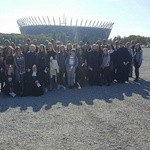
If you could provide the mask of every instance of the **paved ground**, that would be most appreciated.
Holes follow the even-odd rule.
[[[109,87],[104,86],[100,87],[86,87],[80,90],[76,89],[72,90],[57,90],[46,94],[38,98],[32,97],[16,98],[12,98],[0,96],[0,150],[149,150],[150,148],[150,49],[144,49],[144,59],[141,70],[141,79],[139,83],[134,83],[132,77],[130,83],[122,84],[114,84]]]

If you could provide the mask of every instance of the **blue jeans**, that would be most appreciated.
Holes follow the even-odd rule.
[[[15,74],[16,82],[19,83],[23,83],[24,74],[22,74],[17,70],[15,70]]]
[[[67,70],[67,76],[68,86],[74,86],[75,76],[75,68],[70,69],[72,70],[68,69]]]

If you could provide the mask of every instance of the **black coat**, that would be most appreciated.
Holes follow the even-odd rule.
[[[25,61],[26,63],[26,69],[32,69],[32,67],[36,62],[36,57],[35,53],[33,53],[29,51],[26,55]]]
[[[87,66],[89,66],[93,68],[94,69],[100,68],[100,67],[102,63],[102,54],[98,51],[92,51],[88,53],[87,54]]]
[[[124,67],[124,62],[129,62],[128,66],[130,66],[130,64],[132,60],[131,56],[127,48],[123,47],[121,48],[119,48],[116,53],[116,54],[117,68],[121,68]]]
[[[37,69],[39,73],[39,75],[41,79],[42,81],[43,79],[41,78],[44,78],[44,71],[46,67],[46,54],[45,54],[41,52],[39,53],[37,53],[36,58],[36,63]]]
[[[42,84],[40,80],[40,78],[38,72],[36,76],[32,76],[32,72],[33,74],[32,70],[31,72],[27,72],[25,75],[24,82],[24,89],[23,93],[25,93],[22,95],[27,96],[38,96],[43,95],[43,89]],[[36,81],[38,80],[41,86],[39,88],[35,82]]]
[[[116,65],[117,71],[116,78],[118,82],[123,82],[128,81],[129,74],[129,70],[132,59],[132,58],[127,48],[123,47],[121,48],[119,48],[116,53],[116,60],[117,64]],[[126,63],[128,64],[125,64]]]
[[[7,96],[10,92],[10,88],[13,89],[14,93],[15,91],[15,81],[14,74],[8,75],[9,74],[5,75],[5,85],[3,89],[4,92]]]
[[[102,55],[100,51],[89,51],[91,52],[87,52],[86,59],[87,59],[88,73],[87,71],[88,75],[88,81],[90,85],[99,85],[100,83],[100,75],[102,60]]]
[[[57,59],[56,58],[57,53],[54,51],[48,51],[46,57],[46,65],[49,69],[50,65],[50,57],[53,57],[53,59]]]
[[[59,53],[58,53],[57,57],[58,65],[60,69],[64,69],[65,71],[65,61],[68,55],[68,53],[64,52],[65,53],[61,52]]]

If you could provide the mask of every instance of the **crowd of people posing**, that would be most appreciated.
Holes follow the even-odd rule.
[[[78,44],[73,45],[70,41],[65,45],[59,42],[55,43],[54,40],[50,41],[46,40],[44,44],[37,45],[37,40],[35,39],[32,40],[28,39],[25,45],[21,45],[17,46],[13,43],[8,40],[4,40],[4,45],[0,47],[0,88],[1,92],[7,95],[16,96],[38,96],[42,95],[46,92],[50,91],[54,89],[79,88],[79,89],[87,85],[92,86],[96,85],[99,86],[105,85],[110,86],[112,82],[123,83],[128,82],[130,76],[132,78],[133,65],[135,69],[135,82],[139,81],[139,69],[142,63],[143,55],[142,50],[139,43],[135,43],[134,41],[128,42],[124,45],[123,41],[117,41],[113,44],[106,44],[106,40],[100,41],[95,42],[97,43],[91,44],[89,42],[83,43],[82,41]]]

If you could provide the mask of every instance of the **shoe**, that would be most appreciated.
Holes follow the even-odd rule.
[[[107,82],[107,86],[110,86],[112,84],[108,83]]]
[[[73,89],[75,87],[73,86],[69,86],[69,89]]]
[[[10,92],[9,95],[13,97],[17,96],[16,95],[14,92]]]
[[[134,81],[137,82],[140,80],[136,78]]]
[[[98,86],[102,86],[102,83],[99,83]]]
[[[81,86],[78,86],[78,89],[81,89]]]
[[[45,87],[45,93],[49,92],[48,91],[47,87],[46,89]]]
[[[60,89],[61,87],[61,85],[58,85],[57,89]]]
[[[65,91],[66,87],[62,85],[61,85],[61,89],[62,87]]]
[[[77,82],[77,88],[80,89],[81,89],[81,85]]]

